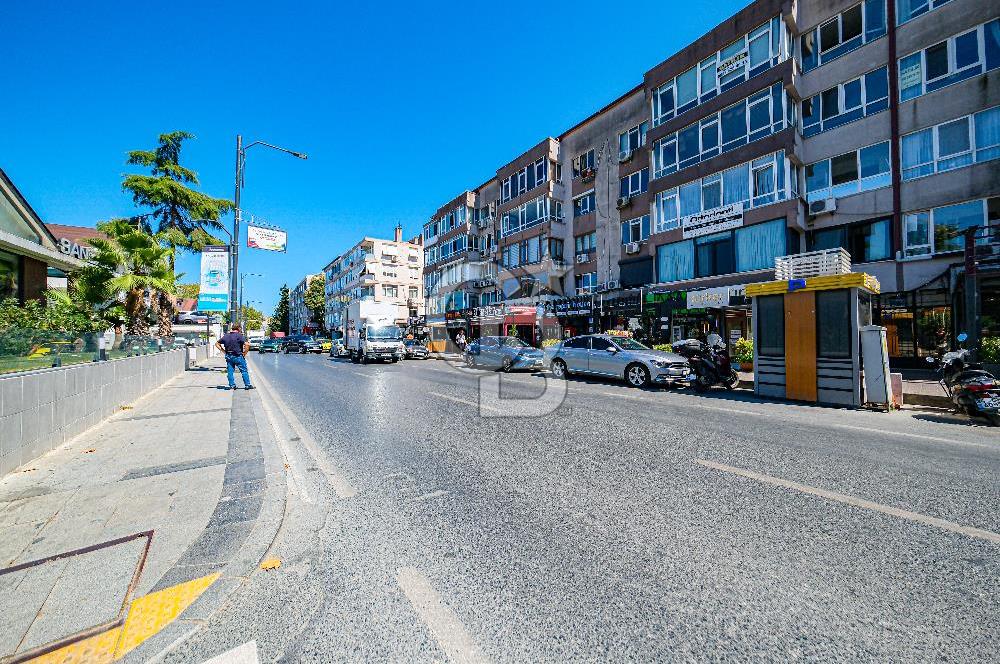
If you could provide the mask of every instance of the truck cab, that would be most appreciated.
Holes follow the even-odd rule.
[[[405,356],[405,348],[402,342],[403,330],[395,323],[396,305],[366,301],[351,302],[348,308],[348,314],[344,329],[345,346],[353,362],[366,364],[370,361],[382,361],[397,362]]]

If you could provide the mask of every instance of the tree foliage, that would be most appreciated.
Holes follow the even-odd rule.
[[[321,330],[325,330],[325,281],[323,277],[318,277],[311,280],[304,296],[304,303],[307,309],[310,313],[311,321],[319,325]]]
[[[283,284],[279,291],[279,299],[269,323],[268,333],[281,332],[287,334],[289,326],[289,291],[287,284]]]
[[[128,174],[123,177],[122,189],[131,195],[136,206],[152,208],[152,212],[141,218],[142,229],[151,235],[156,234],[168,247],[199,251],[206,245],[223,243],[209,232],[223,227],[218,217],[234,208],[231,201],[206,195],[187,185],[197,186],[199,182],[196,172],[180,164],[181,149],[185,140],[195,138],[192,134],[180,130],[159,135],[159,144],[154,150],[135,150],[128,153],[127,164],[148,167],[151,174]]]
[[[182,298],[187,299],[196,299],[200,292],[200,284],[196,283],[184,283],[182,284],[177,284],[177,295]]]

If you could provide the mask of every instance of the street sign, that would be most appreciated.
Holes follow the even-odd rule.
[[[229,246],[205,246],[201,254],[201,277],[197,308],[202,311],[227,311],[229,307],[229,291],[230,287],[229,274]]]

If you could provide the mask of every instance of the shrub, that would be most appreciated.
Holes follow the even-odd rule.
[[[740,338],[735,345],[735,359],[739,364],[752,363],[754,359],[754,348],[752,339]]]
[[[985,337],[981,340],[979,356],[980,361],[986,363],[1000,363],[1000,337]]]
[[[666,352],[673,352],[672,344],[657,344],[653,346],[654,350]]]

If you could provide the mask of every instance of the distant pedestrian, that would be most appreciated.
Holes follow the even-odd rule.
[[[234,369],[239,369],[246,390],[254,389],[251,384],[247,365],[245,357],[249,350],[249,344],[242,334],[238,324],[233,324],[230,331],[219,339],[216,345],[225,355],[227,365],[228,389],[232,390],[236,389]]]

